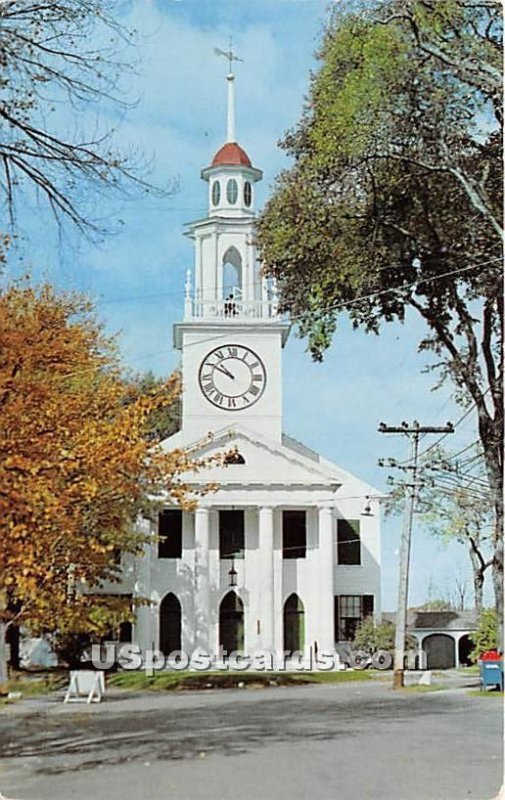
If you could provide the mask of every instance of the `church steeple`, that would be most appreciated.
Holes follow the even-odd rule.
[[[190,277],[186,282],[185,321],[193,320],[199,324],[206,324],[211,320],[224,320],[228,326],[234,323],[260,325],[273,322],[277,317],[277,298],[274,281],[263,277],[254,239],[254,184],[262,178],[262,172],[253,166],[248,154],[236,141],[235,126],[234,89],[235,77],[232,70],[232,60],[240,60],[233,53],[230,46],[229,52],[215,51],[229,60],[229,71],[227,75],[227,110],[226,141],[216,152],[209,166],[202,170],[201,178],[209,183],[207,216],[189,224],[187,234],[193,239],[195,246],[195,260],[194,281]]]
[[[247,153],[237,142],[235,123],[235,77],[232,67],[233,61],[242,61],[232,52],[231,43],[228,52],[215,48],[216,54],[226,57],[229,62],[229,70],[227,76],[227,114],[226,141],[215,154],[210,166],[202,170],[201,177],[209,183],[209,216],[250,217],[254,214],[254,183],[262,179],[262,172],[254,167]]]

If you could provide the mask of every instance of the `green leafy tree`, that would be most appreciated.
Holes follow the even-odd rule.
[[[371,655],[378,650],[384,650],[392,653],[395,648],[395,632],[396,628],[393,623],[386,621],[377,624],[372,617],[368,617],[359,624],[353,642],[353,648],[356,650],[362,650],[367,652]],[[413,650],[417,649],[417,642],[414,636],[407,635],[405,639],[405,650]]]
[[[496,612],[491,609],[485,609],[480,616],[477,630],[469,634],[469,638],[475,645],[474,649],[469,656],[474,662],[478,660],[483,653],[490,650],[495,650],[498,646],[498,622]]]
[[[502,247],[502,174],[500,121],[502,26],[500,6],[490,0],[393,0],[359,5],[339,4],[330,19],[319,56],[321,66],[313,79],[301,121],[282,143],[295,163],[279,177],[275,191],[258,223],[258,238],[267,272],[278,279],[282,310],[292,315],[314,358],[320,360],[333,337],[339,313],[347,313],[355,327],[378,334],[383,322],[403,321],[408,314],[417,314],[426,324],[426,334],[419,343],[419,350],[428,352],[441,380],[451,379],[460,402],[475,409],[494,516],[492,541],[493,579],[498,614],[503,619],[502,466],[503,441],[502,370],[503,291],[500,270]]]

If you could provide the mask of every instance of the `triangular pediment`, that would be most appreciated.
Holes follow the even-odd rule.
[[[245,463],[212,466],[202,471],[193,483],[216,481],[223,485],[230,483],[248,485],[276,485],[291,486],[295,485],[324,487],[336,491],[341,483],[336,469],[328,462],[322,462],[314,452],[305,447],[307,454],[303,453],[303,445],[296,450],[280,442],[269,441],[260,437],[240,425],[228,427],[216,432],[208,437],[195,441],[186,440],[182,431],[163,442],[164,450],[179,447],[189,450],[198,458],[208,458],[219,453],[225,453],[236,450],[240,453]]]

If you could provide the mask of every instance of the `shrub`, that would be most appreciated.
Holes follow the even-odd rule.
[[[357,650],[362,650],[372,654],[378,650],[394,651],[396,628],[394,624],[386,621],[377,624],[372,617],[368,617],[359,624],[353,643],[353,648]],[[407,635],[405,639],[405,649],[417,649],[417,642],[414,636]]]
[[[498,622],[496,612],[491,609],[486,609],[481,612],[477,629],[469,634],[469,638],[475,646],[470,654],[470,658],[474,663],[479,659],[482,653],[491,650],[496,650],[498,643]]]

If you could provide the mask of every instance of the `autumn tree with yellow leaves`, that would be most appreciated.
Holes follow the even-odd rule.
[[[179,390],[177,378],[138,395],[132,403],[130,386],[122,377],[115,342],[105,336],[88,301],[77,295],[58,294],[48,285],[36,288],[19,284],[0,293],[0,683],[6,679],[6,634],[10,624],[22,625],[34,632],[87,630],[99,635],[128,610],[118,601],[92,592],[101,582],[120,580],[117,552],[139,554],[146,540],[135,525],[140,513],[148,514],[155,498],[169,497],[186,509],[197,499],[185,479],[205,465],[181,450],[165,452],[149,436],[151,416],[175,401]]]

